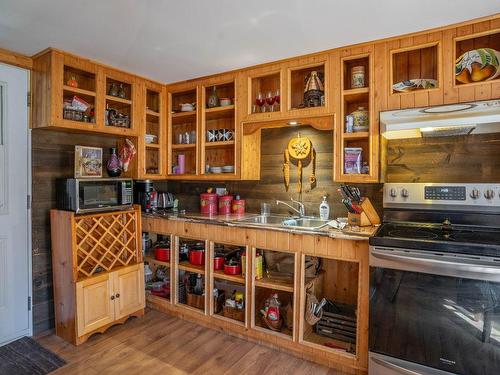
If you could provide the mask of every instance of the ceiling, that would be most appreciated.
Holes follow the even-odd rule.
[[[432,28],[500,12],[500,1],[494,0],[263,0],[84,0],[0,0],[0,47],[31,55],[50,46],[69,51],[162,82],[173,82],[336,47]]]

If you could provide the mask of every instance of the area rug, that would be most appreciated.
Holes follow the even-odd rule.
[[[45,375],[63,366],[66,362],[57,355],[43,347],[34,340],[27,337],[23,337],[4,346],[0,347],[0,375]]]

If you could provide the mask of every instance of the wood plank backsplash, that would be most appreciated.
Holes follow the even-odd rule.
[[[157,183],[155,187],[159,190],[172,192],[180,201],[180,208],[189,211],[199,211],[199,194],[205,191],[210,187],[225,187],[232,193],[238,193],[246,202],[246,212],[260,212],[260,202],[270,203],[272,212],[286,214],[289,210],[284,206],[275,204],[276,199],[288,201],[292,197],[298,200],[297,185],[297,165],[291,165],[290,172],[290,187],[289,192],[285,191],[283,180],[282,166],[284,161],[284,151],[290,139],[296,136],[299,130],[302,136],[309,137],[317,153],[316,171],[317,187],[311,190],[308,182],[312,169],[312,164],[307,165],[303,171],[303,201],[306,207],[306,215],[319,215],[319,207],[323,195],[327,194],[332,217],[346,216],[346,208],[342,205],[340,196],[336,191],[340,184],[333,182],[333,131],[320,131],[309,126],[262,129],[261,156],[261,181],[234,181],[223,183],[171,181]],[[381,215],[382,184],[359,184],[358,186],[364,195],[371,197]]]
[[[462,136],[389,140],[385,150],[387,165],[384,169],[386,182],[442,182],[483,183],[500,182],[500,133]]]

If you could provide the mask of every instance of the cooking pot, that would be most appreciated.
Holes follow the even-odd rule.
[[[205,264],[205,250],[203,249],[190,249],[189,252],[189,263],[200,266]]]
[[[214,270],[222,270],[224,266],[224,257],[220,256],[215,256],[214,259]]]
[[[155,250],[155,259],[159,261],[168,262],[170,261],[170,248],[162,247],[156,247]]]
[[[242,271],[240,263],[225,263],[224,266],[224,273],[230,275],[240,275]]]

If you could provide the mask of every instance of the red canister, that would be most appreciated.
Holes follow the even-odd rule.
[[[227,215],[231,214],[231,207],[233,199],[233,195],[225,195],[219,197],[218,205],[219,209],[219,214],[222,215]]]
[[[220,256],[215,256],[213,260],[214,262],[214,270],[222,270],[224,267],[224,257]]]
[[[234,214],[243,215],[245,212],[245,200],[240,199],[240,197],[238,194],[235,199],[232,202],[232,213]]]
[[[160,247],[156,247],[155,250],[155,259],[161,261],[165,262],[169,262],[170,260],[170,248]]]
[[[205,250],[203,249],[190,249],[189,252],[189,263],[195,265],[200,265],[200,266],[205,264]]]
[[[211,215],[217,215],[218,211],[218,195],[215,193],[203,193],[201,194],[200,195],[200,210],[202,214]]]

